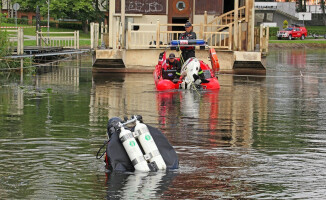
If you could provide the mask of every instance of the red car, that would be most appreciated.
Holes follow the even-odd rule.
[[[288,38],[290,40],[297,38],[301,38],[299,39],[304,40],[307,36],[307,31],[305,27],[301,26],[290,26],[284,30],[280,31],[277,32],[277,37],[280,41],[283,38]]]

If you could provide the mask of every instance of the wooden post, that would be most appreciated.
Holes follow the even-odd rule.
[[[21,54],[24,54],[24,30],[25,29],[21,28]]]
[[[158,19],[157,21],[156,36],[156,48],[160,48],[160,22]]]
[[[229,41],[229,45],[228,49],[231,50],[232,50],[232,24],[230,24],[229,27],[229,39],[228,37]]]
[[[207,11],[205,11],[204,14],[204,30],[202,31],[207,32],[207,26],[208,22]],[[206,34],[204,34],[204,38],[202,39],[206,40]]]
[[[113,42],[114,40],[113,45],[113,49],[117,49],[118,47],[119,40],[119,36],[120,32],[119,33],[120,27],[120,23],[117,19],[115,22],[116,22],[115,27],[116,32],[115,30],[115,36]]]
[[[37,30],[36,32],[36,41],[38,47],[39,45],[39,34]]]
[[[125,48],[125,0],[121,0],[121,20],[122,26],[121,41],[121,48]]]
[[[109,3],[110,4],[109,7],[110,8],[109,11],[109,31],[108,29],[109,35],[109,47],[112,48],[114,47],[114,36],[113,34],[115,25],[116,25],[113,15],[115,12],[115,0],[110,0]]]
[[[101,46],[103,42],[103,40],[104,26],[104,25],[103,21],[102,23],[101,21],[101,39],[100,37],[101,41]]]
[[[254,16],[255,18],[254,0],[247,0],[247,5],[246,9],[248,14],[248,23],[247,34],[247,51],[253,51],[254,49]]]
[[[94,48],[97,48],[98,47],[99,39],[99,23],[95,23],[95,44]]]
[[[20,28],[18,28],[17,31],[17,55],[20,55],[20,51],[21,47],[20,48],[21,44],[21,35]]]
[[[260,52],[262,52],[263,48],[263,39],[264,41],[263,35],[264,27],[262,23],[260,26],[260,44],[259,42],[260,46]]]
[[[238,27],[239,31],[237,32],[239,32],[238,39],[239,37],[239,42],[238,47],[239,45],[239,51],[241,51],[242,47],[242,28],[241,19],[239,22],[239,26]]]
[[[20,55],[24,54],[23,53],[23,47],[24,43],[23,45],[24,40],[23,29],[21,28],[18,29],[19,34],[19,38],[18,38],[20,45],[19,50],[17,48],[17,51],[19,51],[19,56]]]
[[[249,18],[249,0],[246,0],[245,5],[245,20],[248,24]]]
[[[74,49],[77,49],[77,34],[75,30],[74,33]]]
[[[91,23],[90,24],[90,33],[91,45],[91,49],[94,49],[94,22],[93,22]]]
[[[17,55],[20,55],[20,51],[21,39],[21,35],[20,28],[18,28],[17,31]]]
[[[266,48],[266,53],[268,53],[269,37],[269,26],[267,26],[266,29],[266,39],[265,43],[267,44],[265,44]]]
[[[204,26],[202,22],[200,24],[199,39],[203,39],[204,37],[203,38],[204,34]]]
[[[238,50],[238,31],[239,33],[238,24],[238,16],[239,8],[238,10],[239,0],[234,0],[234,34],[233,41],[234,43],[233,50]]]
[[[79,29],[77,32],[77,49],[79,49]]]
[[[131,28],[132,30],[131,26],[131,22],[129,20],[128,25],[128,33],[127,42],[126,49],[130,49],[131,47],[130,42],[131,44]]]

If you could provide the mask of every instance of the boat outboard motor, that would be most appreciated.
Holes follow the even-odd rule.
[[[201,81],[200,79],[196,79],[194,78],[199,77],[198,75],[200,68],[200,63],[198,59],[196,58],[189,58],[184,64],[182,67],[181,72],[182,76],[184,76],[184,79],[180,85],[180,88],[185,89],[193,89],[191,88],[193,84],[198,85],[200,85]]]
[[[135,116],[131,119],[124,122],[118,117],[111,118],[108,123],[107,130],[109,139],[100,149],[97,154],[97,158],[101,158],[105,153],[105,161],[107,169],[113,171],[156,171],[160,169],[177,169],[179,165],[178,157],[174,149],[163,134],[158,129],[142,123],[142,116]],[[100,157],[98,156],[101,150],[106,145],[106,150]],[[130,124],[136,122],[136,126],[129,128],[126,125]],[[138,146],[140,151],[136,150]],[[145,166],[146,163],[149,166]],[[156,147],[153,145],[156,144]]]

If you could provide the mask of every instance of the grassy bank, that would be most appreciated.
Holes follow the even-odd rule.
[[[297,39],[295,40],[269,40],[269,43],[278,43],[293,44],[304,44],[311,43],[322,44],[326,44],[326,40],[324,39],[309,39],[303,40]]]

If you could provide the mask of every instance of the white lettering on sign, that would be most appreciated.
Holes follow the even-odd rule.
[[[147,0],[143,1],[132,1],[126,2],[126,11],[140,12],[149,13],[162,12],[164,9],[163,5],[159,2],[157,1],[151,2],[147,2]]]
[[[163,11],[163,5],[157,2],[151,2],[153,3],[148,3],[148,10],[145,10],[146,13],[153,12],[159,12]]]
[[[183,45],[187,45],[188,44],[188,40],[180,40],[180,44]]]
[[[130,3],[129,1],[129,5],[125,8],[129,8],[125,10],[133,11],[137,11],[140,12],[142,9],[144,5],[144,3],[137,1],[133,2],[132,0]]]

